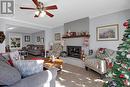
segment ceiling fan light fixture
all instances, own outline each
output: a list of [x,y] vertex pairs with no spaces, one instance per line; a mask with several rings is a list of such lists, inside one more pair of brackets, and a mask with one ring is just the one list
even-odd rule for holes
[[45,11],[41,11],[41,12],[38,10],[36,10],[35,13],[35,17],[44,17],[46,15]]
[[29,7],[20,7],[20,9],[33,10],[35,10],[34,15],[34,17],[37,17],[35,18],[40,17],[44,17],[44,15],[46,15],[50,17],[51,17],[55,16],[51,13],[47,11],[50,10],[54,10],[58,9],[56,5],[53,5],[45,7],[43,2],[39,2],[39,0],[32,0],[36,7],[35,8]]
[[45,11],[42,11],[40,15],[40,17],[44,17],[46,15]]
[[36,10],[34,14],[38,16],[39,14],[39,10]]

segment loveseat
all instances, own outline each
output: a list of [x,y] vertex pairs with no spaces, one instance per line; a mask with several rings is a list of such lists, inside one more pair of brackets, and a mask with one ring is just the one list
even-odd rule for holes
[[27,50],[29,54],[36,55],[43,55],[44,51],[44,45],[37,45],[29,44],[28,46],[27,44],[26,50]]
[[110,68],[113,63],[115,59],[116,55],[116,51],[110,49],[104,48],[100,48],[98,49],[96,50],[98,51],[94,51],[92,55],[89,55],[85,57],[85,68],[88,69],[89,68],[95,71],[101,75],[101,78],[105,77],[104,76],[104,74],[106,74],[109,68],[109,66]]
[[[43,70],[43,68],[41,72],[39,72],[35,73],[31,75],[24,77],[23,78],[20,71],[16,66],[15,68],[14,63],[13,61],[13,65],[12,67],[12,62],[8,61],[11,59],[9,58],[7,58],[9,53],[8,54],[4,54],[2,57],[0,53],[0,87],[55,87],[55,81],[57,74],[57,70],[58,69],[54,68],[47,70]],[[6,59],[1,59],[4,58]],[[22,60],[25,61],[27,60]],[[27,67],[22,67],[25,68]]]

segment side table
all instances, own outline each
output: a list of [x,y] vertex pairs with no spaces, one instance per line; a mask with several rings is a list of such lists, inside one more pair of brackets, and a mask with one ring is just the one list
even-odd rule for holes
[[26,51],[20,50],[19,53],[20,55],[25,57],[28,56],[28,51]]

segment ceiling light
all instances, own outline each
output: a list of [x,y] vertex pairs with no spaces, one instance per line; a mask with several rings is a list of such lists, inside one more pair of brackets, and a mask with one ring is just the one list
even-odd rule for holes
[[[41,11],[41,14],[39,10],[36,10],[35,12],[35,16],[38,17],[44,17],[46,13],[43,11]],[[40,14],[40,15],[39,16],[39,14]]]
[[40,15],[40,17],[44,17],[46,13],[43,11],[42,11]]
[[35,16],[36,14],[38,17],[39,13],[39,10],[36,10],[35,12]]
[[8,30],[11,30],[15,28],[16,27],[9,27]]

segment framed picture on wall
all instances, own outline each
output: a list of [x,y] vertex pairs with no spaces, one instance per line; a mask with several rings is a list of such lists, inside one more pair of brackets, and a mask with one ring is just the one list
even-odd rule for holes
[[60,41],[61,39],[61,34],[59,33],[55,33],[55,41]]
[[26,42],[30,42],[30,36],[26,36],[24,37],[25,41]]
[[96,37],[97,41],[117,41],[119,38],[119,25],[117,24],[112,24],[114,25],[109,25],[97,27],[96,30]]
[[37,36],[37,42],[40,42],[40,36]]
[[10,48],[13,49],[21,49],[22,47],[22,37],[11,36],[9,39]]

